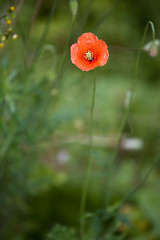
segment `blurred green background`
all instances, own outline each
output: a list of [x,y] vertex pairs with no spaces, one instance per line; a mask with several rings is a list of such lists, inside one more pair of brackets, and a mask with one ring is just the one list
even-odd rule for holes
[[[94,117],[93,144],[93,163],[86,209],[88,213],[96,213],[92,221],[88,220],[88,224],[92,230],[94,237],[83,239],[100,239],[94,235],[99,233],[97,229],[102,227],[104,211],[107,207],[106,223],[105,230],[111,231],[114,218],[118,224],[113,238],[104,238],[109,240],[118,238],[121,234],[125,234],[124,239],[153,240],[160,239],[160,184],[159,163],[154,166],[153,170],[140,189],[126,201],[118,212],[114,213],[114,208],[126,197],[128,193],[142,182],[146,174],[159,154],[160,138],[160,100],[159,96],[160,82],[160,58],[158,53],[156,57],[151,57],[147,51],[142,51],[136,80],[134,74],[137,55],[146,24],[149,20],[154,22],[156,39],[160,37],[160,1],[140,0],[136,2],[132,0],[84,0],[78,1],[78,11],[74,21],[70,8],[70,0],[60,0],[46,1],[42,0],[10,1],[0,0],[0,14],[4,14],[10,6],[14,5],[16,14],[14,30],[19,36],[15,42],[10,38],[5,47],[0,49],[0,207],[0,240],[49,240],[76,239],[65,233],[66,228],[62,229],[64,237],[56,237],[55,233],[48,235],[57,224],[73,228],[78,232],[79,226],[79,210],[81,194],[88,158],[88,142],[90,109],[93,85],[93,71],[83,72],[71,63],[69,50],[71,45],[76,42],[78,37],[85,32],[92,32],[108,44],[110,56],[108,62],[104,67],[98,67],[96,72],[97,78],[97,84]],[[125,125],[117,156],[112,165],[121,126],[126,110],[126,101],[133,80],[135,81],[134,98],[133,106]],[[150,27],[144,44],[152,41],[152,33]]]

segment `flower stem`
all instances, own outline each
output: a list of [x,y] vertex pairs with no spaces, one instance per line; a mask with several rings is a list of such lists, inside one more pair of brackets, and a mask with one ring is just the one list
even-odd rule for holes
[[[128,201],[135,195],[146,182],[148,178],[152,172],[153,170],[159,162],[160,158],[160,155],[158,155],[154,160],[150,167],[142,179],[141,182],[138,183],[137,186],[134,187],[124,198],[118,205],[114,210],[115,212],[119,211],[120,208]],[[115,232],[117,225],[117,219],[115,218],[113,225],[113,226],[108,234],[108,236],[109,236]]]
[[136,186],[129,192],[128,193],[120,203],[117,208],[118,211],[127,201],[131,199],[131,196],[132,198],[134,194],[135,195],[139,190],[146,182],[148,178],[152,172],[154,168],[155,168],[160,159],[160,153],[154,160],[153,162],[144,176],[141,181],[141,182],[138,183],[137,186]]
[[33,54],[32,59],[30,65],[31,68],[32,66],[32,64],[37,61],[39,56],[40,56],[40,51],[41,53],[42,46],[44,43],[47,37],[47,35],[49,31],[52,18],[55,12],[55,9],[58,1],[56,0],[51,2],[53,3],[52,4],[50,12],[48,16],[48,18],[45,25],[44,29],[41,36],[36,48]]
[[92,101],[90,115],[90,124],[89,141],[89,152],[88,161],[88,165],[86,173],[82,190],[82,193],[80,207],[80,226],[81,236],[83,236],[84,228],[85,224],[85,220],[84,216],[86,204],[87,194],[89,182],[89,177],[90,177],[92,161],[91,154],[93,142],[93,115],[95,99],[96,83],[96,70],[94,70],[94,83],[93,90]]
[[92,32],[98,31],[101,25],[112,12],[114,11],[121,1],[122,0],[115,0],[109,8],[108,7],[105,13],[99,20],[94,28],[94,31]]
[[143,32],[143,37],[141,42],[137,56],[135,67],[134,75],[134,79],[133,78],[132,84],[132,88],[134,88],[134,82],[136,81],[133,80],[136,79],[137,78],[138,68],[140,60],[140,58],[143,48],[146,38],[149,26],[149,25],[151,26],[152,34],[152,39],[154,43],[155,41],[155,30],[154,25],[152,21],[148,21],[145,27],[144,34]]
[[[112,162],[110,164],[108,176],[109,185],[108,187],[110,190],[111,186],[110,187],[112,179],[113,178],[111,178],[113,170],[114,164],[116,160],[118,153],[120,143],[123,136],[123,132],[124,128],[126,125],[129,115],[130,114],[133,102],[135,85],[135,80],[137,79],[138,67],[140,62],[140,58],[143,48],[146,38],[149,26],[149,25],[151,26],[153,42],[155,41],[155,30],[154,25],[152,21],[148,21],[145,27],[142,40],[139,48],[136,60],[134,72],[134,76],[132,79],[130,90],[130,96],[127,108],[126,107],[126,111],[124,115],[120,129],[119,136],[117,141],[117,145],[114,151],[113,156]],[[106,205],[108,206],[110,201],[111,195],[111,189],[107,195],[108,195],[105,206]]]

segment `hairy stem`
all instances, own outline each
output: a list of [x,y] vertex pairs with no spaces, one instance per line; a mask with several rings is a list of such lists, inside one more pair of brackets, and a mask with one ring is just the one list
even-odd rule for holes
[[80,208],[80,224],[81,236],[83,236],[84,228],[85,224],[85,220],[84,216],[86,204],[87,196],[88,187],[89,183],[89,179],[91,171],[92,159],[91,154],[93,142],[93,115],[95,99],[96,83],[96,70],[94,70],[94,83],[93,90],[92,101],[90,115],[90,125],[89,142],[89,150],[88,165],[84,181],[82,192]]

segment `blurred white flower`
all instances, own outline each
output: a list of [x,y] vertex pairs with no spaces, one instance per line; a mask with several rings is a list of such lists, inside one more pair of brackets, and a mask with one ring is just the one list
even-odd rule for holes
[[122,140],[121,145],[122,149],[129,150],[135,150],[135,151],[139,150],[143,148],[144,144],[143,140],[138,138],[127,138]]
[[59,165],[63,165],[68,162],[70,156],[68,151],[64,149],[63,149],[59,151],[56,157],[57,162]]

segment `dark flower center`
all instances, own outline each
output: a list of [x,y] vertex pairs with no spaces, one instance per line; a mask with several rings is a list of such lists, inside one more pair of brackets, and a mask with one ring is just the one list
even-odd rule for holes
[[92,61],[94,57],[93,51],[92,53],[89,49],[84,55],[84,58],[87,60]]

